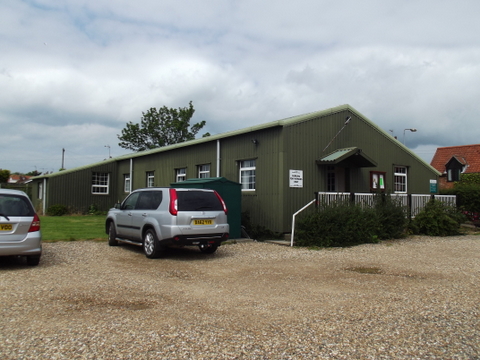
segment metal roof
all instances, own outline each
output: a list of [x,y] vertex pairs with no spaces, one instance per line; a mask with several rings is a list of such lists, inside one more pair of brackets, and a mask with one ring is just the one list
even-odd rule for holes
[[359,167],[376,167],[377,163],[366,155],[362,150],[356,147],[351,147],[349,148],[338,149],[322,158],[316,161],[318,165],[334,165],[339,164],[343,162],[353,164]]
[[348,104],[346,104],[324,110],[312,112],[279,120],[253,126],[197,139],[157,148],[119,156],[95,163],[46,175],[41,175],[33,179],[52,177],[93,167],[106,164],[112,162],[117,162],[122,160],[126,160],[172,150],[189,146],[227,138],[256,131],[277,127],[286,127],[317,118],[337,113],[344,111],[348,111],[360,117],[383,136],[387,137],[396,142],[398,146],[403,148],[403,150],[408,152],[427,167],[435,171],[440,175],[438,171],[425,162],[408,148],[395,139],[389,134]]

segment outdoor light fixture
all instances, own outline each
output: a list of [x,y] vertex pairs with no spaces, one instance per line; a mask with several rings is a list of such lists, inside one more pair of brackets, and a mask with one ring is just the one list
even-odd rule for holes
[[415,128],[407,128],[409,129],[404,129],[403,134],[403,143],[405,146],[405,131],[417,132],[416,131],[418,130]]
[[260,142],[256,139],[253,139],[251,140],[253,144],[258,145],[259,143]]

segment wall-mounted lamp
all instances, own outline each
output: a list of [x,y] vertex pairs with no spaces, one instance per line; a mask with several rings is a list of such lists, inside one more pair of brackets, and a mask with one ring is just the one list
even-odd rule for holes
[[259,143],[260,142],[256,139],[253,139],[251,140],[253,144],[258,145]]
[[415,128],[411,128],[407,129],[404,129],[403,134],[403,143],[405,146],[405,131],[417,132],[416,131],[418,130]]

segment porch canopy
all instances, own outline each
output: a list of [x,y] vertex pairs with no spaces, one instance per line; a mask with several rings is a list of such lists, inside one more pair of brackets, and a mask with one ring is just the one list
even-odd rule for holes
[[377,163],[372,159],[365,154],[360,148],[354,147],[350,147],[348,148],[338,149],[316,161],[317,165],[334,165],[344,167],[376,167]]

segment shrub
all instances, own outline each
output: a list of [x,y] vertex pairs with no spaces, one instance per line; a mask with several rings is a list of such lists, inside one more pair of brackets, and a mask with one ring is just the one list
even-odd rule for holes
[[295,241],[298,246],[313,246],[326,247],[347,246],[364,243],[378,242],[378,222],[374,207],[363,208],[359,205],[354,205],[347,202],[337,202],[332,204],[323,206],[316,212],[307,216],[298,222]]
[[457,204],[461,210],[470,212],[475,213],[480,213],[480,186],[476,184],[472,184],[456,183],[454,187],[453,192],[457,197]]
[[298,222],[295,239],[298,246],[321,247],[344,246],[366,243],[375,243],[382,239],[399,238],[403,236],[407,222],[404,208],[401,203],[384,194],[377,194],[374,200],[374,207],[367,204],[352,204],[347,201],[341,201],[326,205],[322,205],[319,210],[313,214],[306,216]]
[[437,200],[432,200],[427,203],[425,207],[414,219],[411,224],[411,230],[416,234],[422,234],[432,236],[448,236],[460,234],[460,224],[465,221],[465,216],[454,207],[448,206]]
[[401,238],[404,234],[407,223],[406,210],[399,199],[394,199],[388,194],[377,194],[375,200],[375,204],[374,208],[376,213],[378,224],[378,232],[377,234],[380,239],[394,239]]
[[88,209],[87,214],[90,215],[103,215],[107,213],[104,211],[99,210],[98,206],[95,204],[91,204]]
[[67,214],[68,214],[68,208],[64,205],[58,204],[57,204],[50,206],[47,210],[47,215],[52,216],[61,216]]

